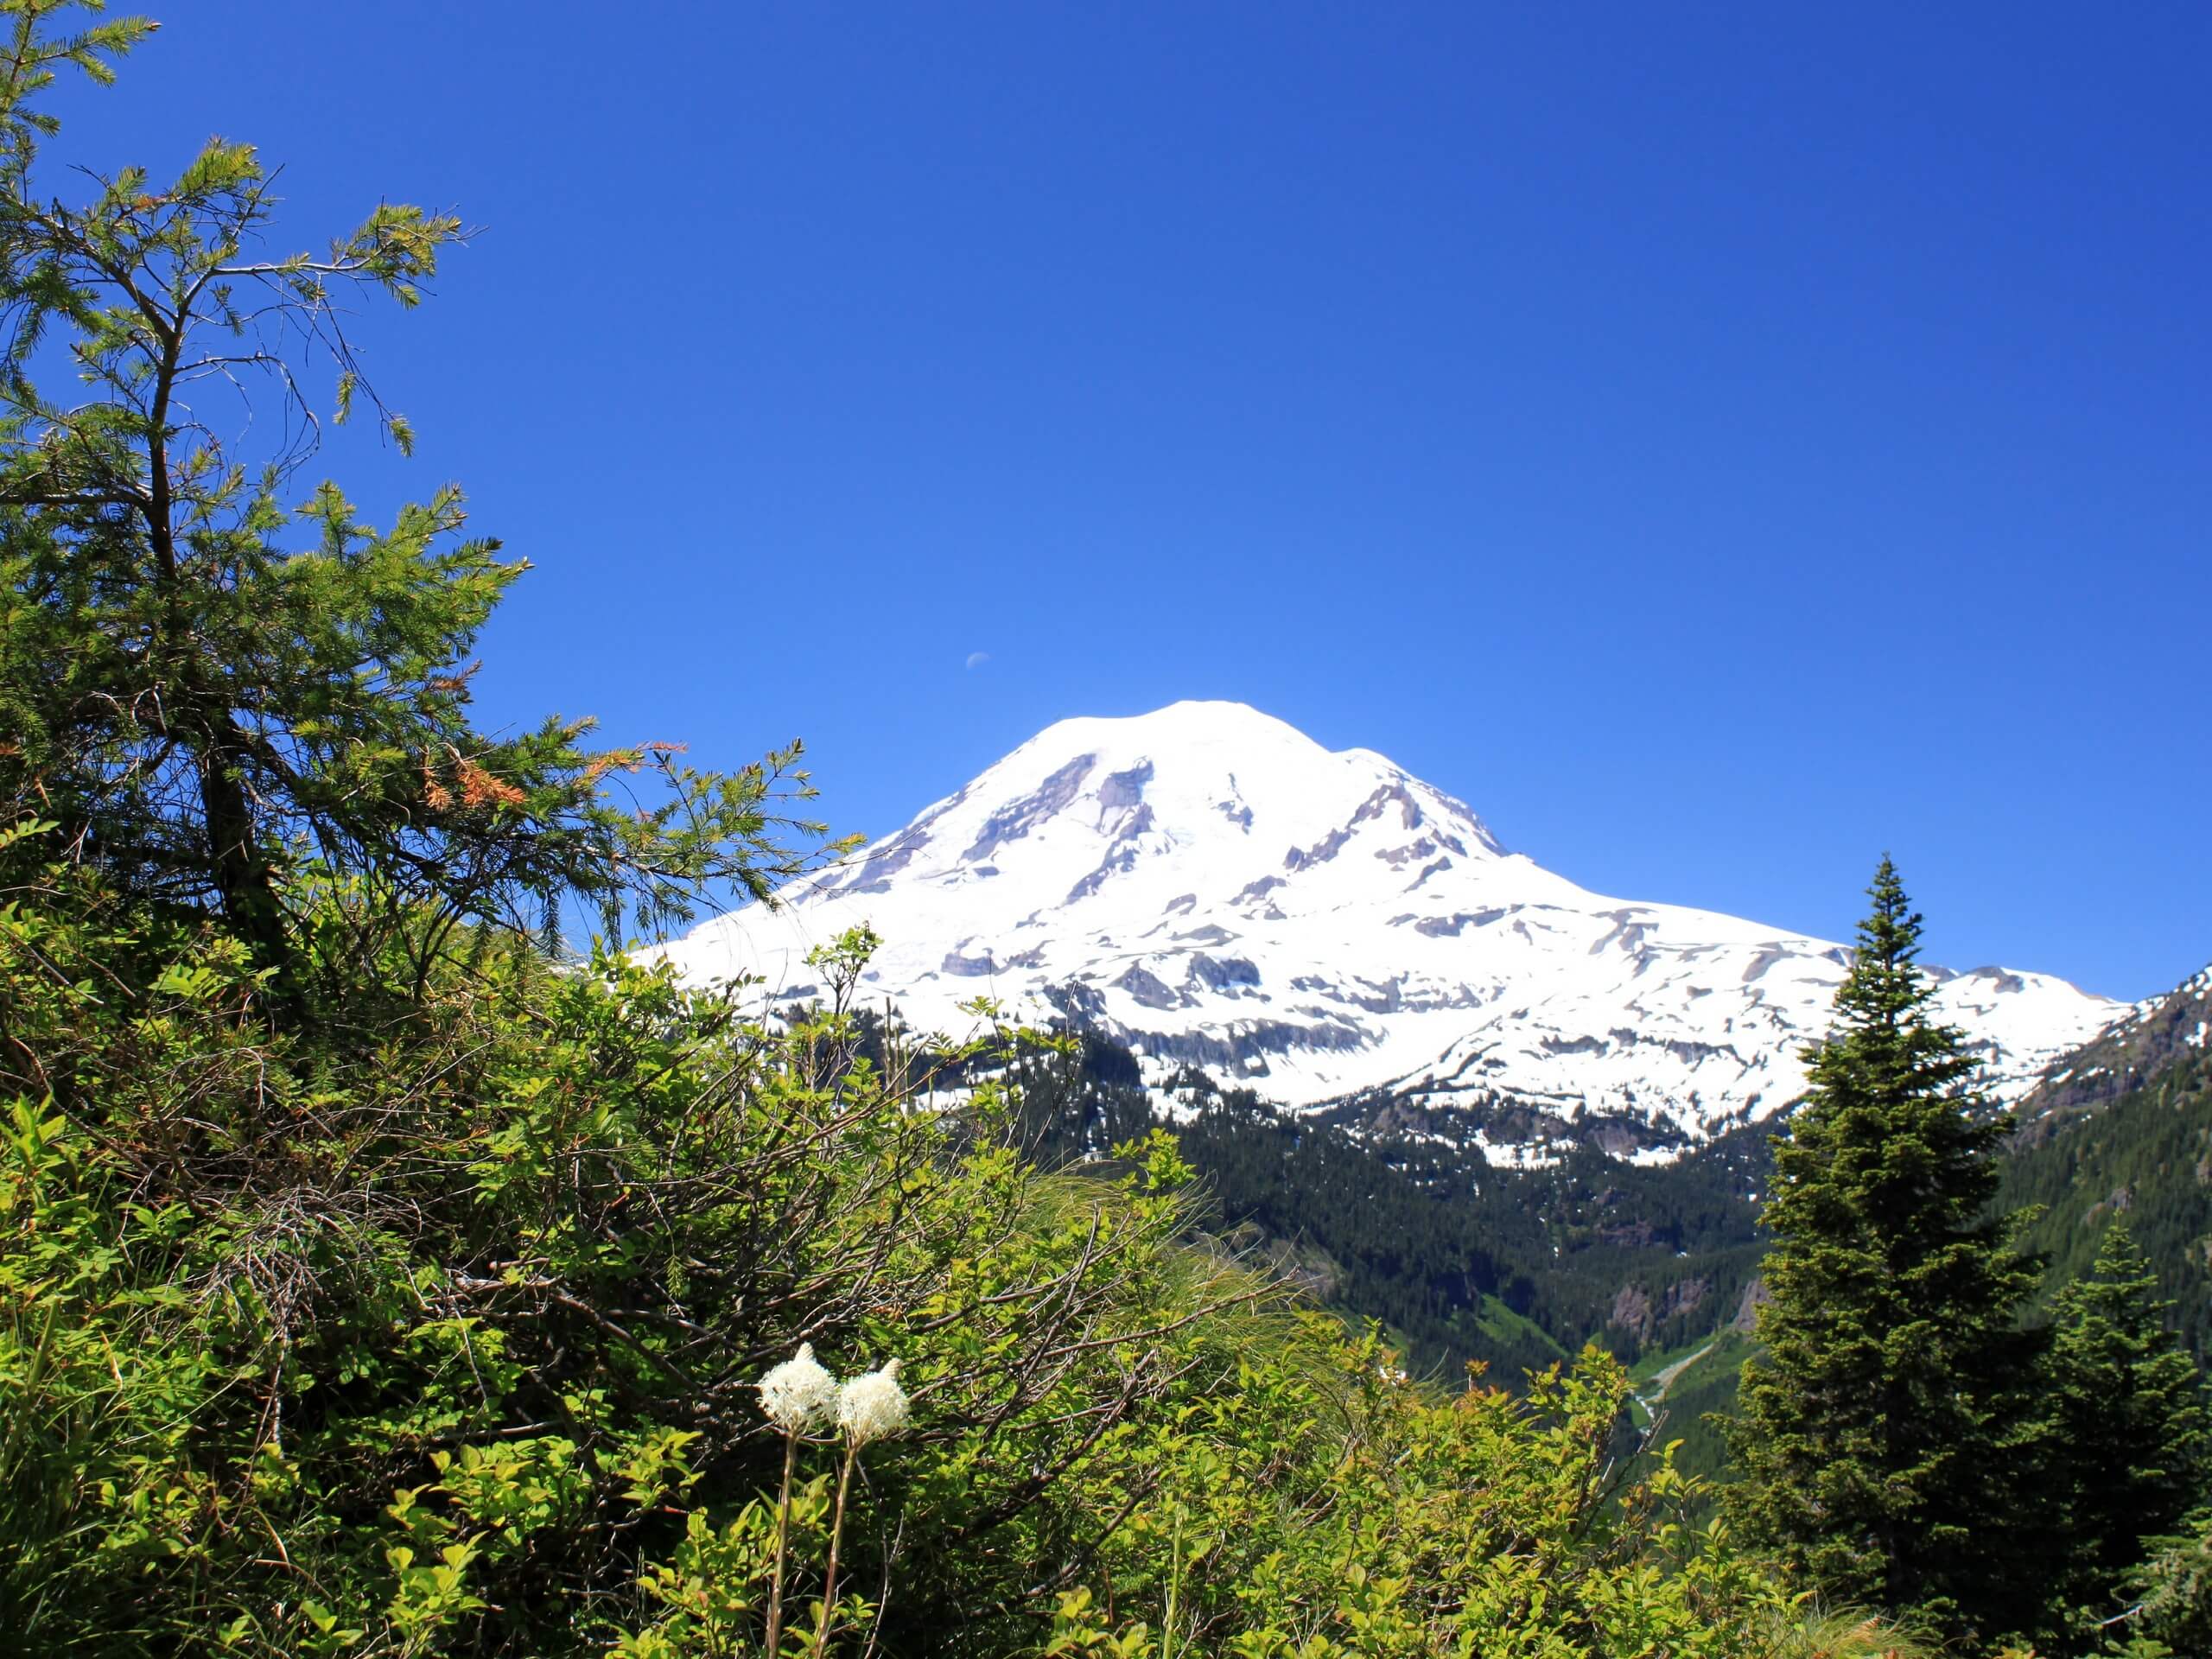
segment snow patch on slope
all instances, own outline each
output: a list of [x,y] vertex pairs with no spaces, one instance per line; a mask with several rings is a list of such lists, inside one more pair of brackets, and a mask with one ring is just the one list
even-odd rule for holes
[[[1581,1113],[1643,1119],[1667,1138],[1697,1138],[1779,1109],[1802,1087],[1802,1049],[1821,1034],[1849,954],[1842,946],[1713,912],[1597,896],[1505,849],[1471,808],[1366,749],[1331,753],[1285,723],[1236,702],[1182,702],[1141,717],[1059,721],[845,868],[704,925],[661,951],[694,977],[757,976],[771,1000],[810,993],[805,951],[853,925],[869,923],[885,940],[868,985],[921,1029],[966,1030],[960,1004],[985,993],[1026,1017],[1085,1020],[1131,1046],[1156,1081],[1190,1064],[1297,1107],[1386,1089],[1448,1108],[1509,1103],[1566,1121]],[[2127,1011],[2048,976],[1988,968],[1939,978],[1938,1011],[1976,1041],[1993,1093],[2014,1098],[2053,1060]]]

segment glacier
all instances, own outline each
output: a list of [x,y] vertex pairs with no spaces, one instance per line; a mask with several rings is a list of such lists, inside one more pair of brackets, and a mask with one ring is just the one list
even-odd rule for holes
[[[1332,753],[1289,725],[1238,702],[1185,701],[1141,716],[1062,720],[861,855],[652,950],[693,981],[737,981],[771,1009],[820,995],[806,953],[861,923],[885,940],[865,980],[868,996],[917,1029],[961,1035],[976,1023],[963,1006],[988,995],[1018,1020],[1083,1022],[1131,1047],[1155,1084],[1191,1065],[1288,1107],[1353,1109],[1505,1149],[1594,1125],[1611,1150],[1659,1156],[1781,1109],[1802,1090],[1802,1050],[1828,1029],[1832,996],[1850,960],[1847,947],[1713,912],[1593,894],[1502,845],[1471,807],[1365,748]],[[1980,1087],[2002,1102],[2024,1094],[2048,1065],[2130,1011],[2048,975],[1991,967],[1959,974],[1931,967],[1938,1016],[1962,1029],[1984,1065]]]

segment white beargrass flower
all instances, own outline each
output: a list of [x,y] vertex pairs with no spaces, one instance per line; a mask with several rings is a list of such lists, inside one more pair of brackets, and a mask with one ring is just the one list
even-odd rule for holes
[[909,1418],[909,1400],[896,1378],[900,1362],[893,1358],[880,1370],[848,1381],[838,1394],[837,1422],[856,1446],[895,1433],[906,1426]]
[[764,1413],[787,1434],[798,1434],[830,1419],[839,1408],[839,1389],[836,1379],[816,1361],[810,1344],[802,1344],[792,1357],[771,1369],[759,1383]]

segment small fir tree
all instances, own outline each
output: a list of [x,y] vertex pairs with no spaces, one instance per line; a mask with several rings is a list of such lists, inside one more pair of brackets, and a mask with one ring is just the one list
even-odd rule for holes
[[2009,1224],[1990,1214],[1998,1179],[1992,1156],[2011,1126],[1970,1090],[1976,1062],[1929,1009],[1935,987],[1915,964],[1923,925],[1886,856],[1876,874],[1853,966],[1836,995],[1837,1027],[1808,1054],[1808,1090],[1775,1144],[1776,1184],[1764,1218],[1777,1239],[1764,1270],[1771,1296],[1758,1316],[1764,1357],[1746,1369],[1729,1439],[1741,1479],[1729,1497],[1738,1524],[1811,1586],[1835,1600],[1923,1612],[1951,1629],[1990,1634],[2021,1626],[2020,1553],[2005,1546],[2024,1497],[2012,1453],[2031,1440],[2019,1389],[2031,1369],[2033,1338],[2021,1332],[2018,1314],[2037,1284],[2035,1264],[2012,1250]]
[[2148,1540],[2177,1533],[2192,1508],[2202,1501],[2212,1433],[2199,1372],[2164,1320],[2172,1305],[2158,1298],[2156,1276],[2124,1222],[2113,1220],[2089,1275],[2069,1286],[2057,1299],[2048,1364],[2052,1479],[2063,1493],[2069,1521],[2057,1592],[2080,1637],[2114,1612],[2118,1588],[2145,1559]]

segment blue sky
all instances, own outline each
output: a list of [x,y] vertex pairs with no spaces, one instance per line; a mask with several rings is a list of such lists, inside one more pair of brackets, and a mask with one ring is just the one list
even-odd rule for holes
[[69,93],[59,156],[172,168],[211,130],[254,142],[284,167],[293,239],[315,242],[384,196],[458,208],[482,231],[418,314],[362,320],[378,386],[422,434],[404,466],[359,439],[327,450],[327,471],[378,506],[458,478],[483,529],[537,565],[483,642],[491,718],[595,711],[615,738],[681,738],[716,765],[803,734],[836,826],[880,835],[1054,719],[1215,696],[1253,702],[1333,747],[1369,746],[1477,805],[1508,843],[1587,887],[1844,935],[1885,847],[1929,914],[1936,959],[2045,969],[2112,995],[2150,995],[2212,959],[2207,532],[2212,520],[2211,10],[2197,4],[2080,7],[604,4],[155,3],[166,25],[111,93]]

